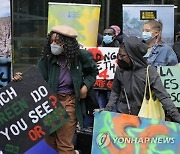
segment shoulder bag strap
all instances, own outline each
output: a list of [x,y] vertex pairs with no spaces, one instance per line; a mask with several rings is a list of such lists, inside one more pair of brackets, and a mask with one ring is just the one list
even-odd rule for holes
[[127,95],[125,88],[123,88],[124,90],[125,95],[127,103],[129,114],[131,114],[131,110],[129,101]]

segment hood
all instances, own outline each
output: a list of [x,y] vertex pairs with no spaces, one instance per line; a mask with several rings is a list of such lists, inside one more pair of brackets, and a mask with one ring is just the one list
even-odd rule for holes
[[147,64],[144,58],[142,57],[147,53],[147,49],[148,49],[146,44],[142,42],[142,40],[136,37],[132,36],[125,36],[123,41],[124,43],[124,44],[126,51],[133,63],[133,69],[137,69],[147,67]]

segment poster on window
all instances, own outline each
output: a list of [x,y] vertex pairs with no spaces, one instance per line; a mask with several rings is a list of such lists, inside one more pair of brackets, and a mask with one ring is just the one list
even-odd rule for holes
[[143,36],[142,35],[142,29],[143,25],[146,21],[155,19],[156,20],[161,20],[161,21],[163,24],[162,37],[165,43],[172,45],[174,41],[174,5],[128,5],[124,4],[123,7],[123,33],[127,35],[131,35],[139,37]]
[[12,55],[11,38],[11,15],[10,0],[0,0],[0,36],[0,88],[4,87],[5,86],[10,82],[11,78],[11,67]]
[[109,89],[109,91],[112,87],[112,84],[117,65],[117,55],[119,48],[113,47],[90,47],[85,49],[87,50],[93,54],[93,58],[95,61],[96,62],[99,73],[96,78],[95,85],[94,83],[94,88],[103,89]]
[[161,154],[168,153],[175,154],[179,153],[180,147],[180,124],[166,121],[146,118],[141,118],[137,116],[132,115],[115,113],[115,112],[102,111],[101,113],[96,112],[95,115],[93,134],[92,144],[92,148],[91,153],[94,154],[156,154]]
[[88,4],[84,4],[64,3],[57,3],[49,2],[48,19],[48,32],[50,32],[51,28],[56,25],[67,25],[74,28],[78,32],[78,36],[77,39],[79,42],[80,43],[85,46],[93,46],[95,47],[97,43],[97,38],[99,22],[100,10],[100,5]]

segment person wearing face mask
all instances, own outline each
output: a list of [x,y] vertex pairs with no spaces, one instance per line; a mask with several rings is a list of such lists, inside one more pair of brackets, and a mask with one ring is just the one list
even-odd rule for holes
[[[111,93],[109,101],[104,110],[111,111],[115,108],[118,113],[123,113],[127,114],[138,115],[144,95],[144,91],[146,82],[147,63],[143,57],[147,51],[147,45],[137,38],[132,36],[130,37],[124,36],[124,43],[120,45],[119,51],[117,56],[118,64],[115,74]],[[155,67],[149,66],[150,81],[150,85],[152,88],[156,97],[160,100],[162,104],[164,109],[168,111],[169,116],[171,117],[173,121],[180,123],[180,114],[174,104],[171,100],[170,96],[167,92],[162,83],[159,75]]]
[[[76,30],[71,27],[63,25],[58,25],[53,27],[47,37],[47,41],[44,47],[43,54],[41,58],[38,63],[37,67],[40,72],[55,93],[57,93],[57,97],[66,110],[70,117],[70,120],[58,130],[46,138],[45,141],[60,154],[74,154],[78,151],[75,151],[72,141],[77,124],[79,122],[80,127],[83,128],[83,118],[86,113],[84,98],[86,98],[88,90],[93,87],[93,85],[96,79],[96,75],[98,74],[98,70],[94,61],[91,53],[83,49],[80,49],[79,46],[77,39],[76,41],[77,34]],[[18,73],[14,76],[13,80],[17,80],[22,79],[22,74]]]
[[116,32],[113,28],[109,27],[111,28],[106,28],[103,33],[103,37],[102,44],[99,46],[104,47],[119,47],[119,42],[116,37]]
[[163,25],[161,21],[153,20],[148,20],[150,21],[145,22],[143,26],[143,28],[142,39],[146,42],[148,46],[148,50],[146,55],[144,57],[149,65],[156,66],[154,67],[161,66],[173,66],[177,64],[178,62],[177,57],[175,53],[171,47],[167,44],[163,42],[162,37],[162,29]]
[[[120,43],[119,45],[119,42],[116,37],[116,33],[115,28],[114,30],[111,26],[110,28],[106,28],[103,33],[103,37],[101,45],[98,47],[119,47]],[[100,108],[104,108],[106,105],[109,99],[110,91],[108,88],[93,88],[95,89],[96,97],[98,101],[99,106]]]

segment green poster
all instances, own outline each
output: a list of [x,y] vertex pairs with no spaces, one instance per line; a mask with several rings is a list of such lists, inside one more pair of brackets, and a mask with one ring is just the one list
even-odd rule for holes
[[165,88],[170,95],[172,100],[174,103],[176,107],[180,107],[180,67],[176,66],[164,66],[162,67],[158,67],[158,71],[160,75],[162,82]]

